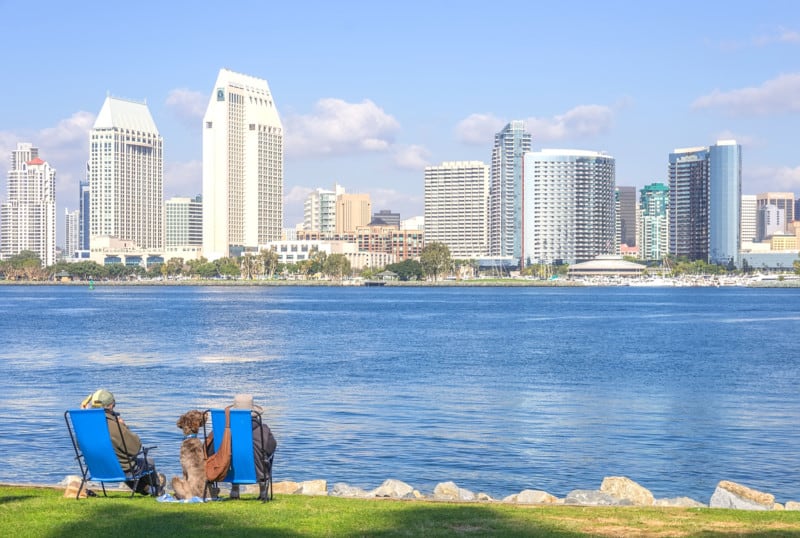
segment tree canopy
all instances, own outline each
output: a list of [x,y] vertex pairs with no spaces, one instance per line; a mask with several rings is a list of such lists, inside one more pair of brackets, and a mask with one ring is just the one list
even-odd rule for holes
[[436,242],[432,242],[425,245],[420,254],[420,262],[426,275],[432,277],[434,281],[438,280],[439,276],[450,268],[451,262],[450,250],[444,243]]

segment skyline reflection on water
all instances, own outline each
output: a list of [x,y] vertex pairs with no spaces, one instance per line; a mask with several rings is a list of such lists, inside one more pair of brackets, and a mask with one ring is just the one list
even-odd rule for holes
[[376,288],[298,287],[116,287],[0,286],[0,363],[4,387],[0,394],[0,448],[8,460],[0,473],[1,482],[54,483],[78,471],[62,414],[98,387],[114,391],[122,416],[154,451],[158,467],[170,477],[180,473],[178,454],[182,435],[174,423],[184,411],[226,405],[237,392],[253,392],[278,440],[275,481],[323,479],[371,489],[387,478],[400,479],[426,493],[443,480],[499,498],[526,489],[541,489],[562,497],[573,489],[598,489],[603,476],[628,476],[661,498],[686,495],[706,503],[719,480],[733,480],[776,495],[778,502],[799,499],[800,472],[793,457],[798,443],[798,344],[794,334],[800,314],[800,290],[720,288]]

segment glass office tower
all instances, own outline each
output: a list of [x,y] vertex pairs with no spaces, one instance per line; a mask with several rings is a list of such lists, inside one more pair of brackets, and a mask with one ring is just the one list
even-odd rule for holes
[[741,146],[734,140],[722,140],[709,147],[710,186],[709,191],[709,263],[725,265],[731,264],[738,265],[740,244],[741,186]]

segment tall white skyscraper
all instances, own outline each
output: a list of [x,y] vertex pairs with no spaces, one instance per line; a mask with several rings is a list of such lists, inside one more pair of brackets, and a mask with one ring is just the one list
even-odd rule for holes
[[488,251],[488,228],[489,166],[479,161],[460,161],[456,162],[444,162],[438,166],[429,166],[424,169],[424,211],[426,243],[439,242],[447,245],[453,258],[467,259],[485,257]]
[[524,160],[524,176],[523,239],[525,263],[573,263],[591,260],[600,255],[614,253],[615,235],[615,159],[604,153],[579,150],[546,150],[526,153]]
[[26,250],[34,252],[39,256],[43,266],[53,265],[55,261],[56,231],[55,198],[55,184],[56,170],[38,156],[38,150],[29,143],[17,143],[17,150],[11,152],[11,166],[7,176],[7,201],[0,206],[0,259],[7,259]]
[[65,209],[65,247],[63,253],[64,257],[71,258],[79,248],[80,234],[80,210],[69,211],[68,209]]
[[284,136],[282,124],[267,81],[222,68],[219,73],[203,121],[203,255],[210,260],[256,250],[261,245],[281,239],[283,215],[283,182]]
[[489,227],[489,247],[491,256],[510,256],[518,260],[521,256],[522,244],[522,237],[523,171],[523,155],[531,150],[532,135],[527,132],[523,121],[515,120],[506,125],[501,131],[496,134],[492,154],[490,188]]
[[88,165],[90,243],[97,237],[104,236],[132,242],[141,249],[162,250],[164,245],[163,200],[163,141],[146,104],[112,97],[107,97],[90,133],[90,157]]

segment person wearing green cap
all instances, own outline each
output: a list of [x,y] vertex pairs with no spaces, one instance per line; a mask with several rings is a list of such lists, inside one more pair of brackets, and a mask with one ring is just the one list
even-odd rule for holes
[[[81,408],[101,408],[105,409],[109,432],[113,448],[123,470],[127,474],[133,474],[142,469],[146,463],[153,469],[152,473],[140,479],[136,488],[136,492],[145,495],[154,493],[158,496],[163,495],[166,479],[164,475],[155,471],[155,463],[148,455],[146,462],[143,456],[138,455],[142,448],[140,437],[131,431],[120,416],[114,409],[116,404],[114,394],[105,389],[99,389],[85,398],[81,404]],[[132,489],[134,485],[133,479],[125,482]],[[151,491],[154,486],[156,488],[155,492]]]

